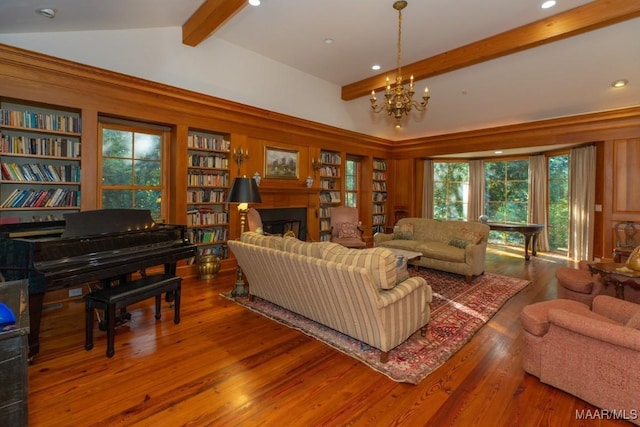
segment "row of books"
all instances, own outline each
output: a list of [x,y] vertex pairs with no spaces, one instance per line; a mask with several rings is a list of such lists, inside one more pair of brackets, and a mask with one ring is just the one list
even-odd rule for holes
[[329,177],[336,178],[340,177],[340,171],[338,167],[334,166],[322,166],[320,169],[320,176],[323,177]]
[[187,212],[187,226],[217,225],[224,225],[228,223],[228,212],[218,212],[210,210],[204,209],[199,209],[197,210],[191,210]]
[[229,165],[228,158],[218,155],[207,155],[191,154],[188,158],[188,166],[193,167],[201,167],[214,168],[227,169]]
[[80,192],[76,190],[71,190],[58,188],[58,189],[41,190],[25,189],[15,189],[0,206],[2,208],[32,208],[55,207],[72,207],[79,206]]
[[217,245],[198,249],[198,255],[204,256],[205,255],[217,255],[221,259],[226,259],[229,257],[228,246],[220,244],[222,245]]
[[384,215],[374,215],[372,219],[373,221],[373,225],[381,225],[386,223],[386,216]]
[[382,160],[374,159],[373,162],[373,168],[375,169],[382,170],[386,170],[387,168],[387,166],[386,161]]
[[338,191],[328,191],[324,192],[323,192],[319,195],[321,203],[339,203],[340,201],[340,192]]
[[384,181],[386,180],[386,173],[384,172],[378,171],[374,171],[373,174],[373,180]]
[[374,191],[386,191],[387,189],[386,182],[382,182],[374,181],[372,187]]
[[337,186],[335,181],[333,180],[321,180],[320,183],[320,187],[324,190],[332,190],[336,188]]
[[66,138],[51,138],[53,137],[39,138],[31,137],[20,135],[10,135],[11,134],[0,134],[0,152],[15,154],[34,155],[56,157],[61,157],[80,158],[80,141]]
[[189,148],[211,150],[226,152],[230,152],[230,141],[226,140],[222,136],[208,137],[210,136],[192,134],[188,136],[188,144],[187,144]]
[[341,162],[341,156],[337,153],[326,152],[322,152],[321,155],[321,161],[324,163],[340,164]]
[[2,162],[0,165],[3,180],[11,181],[34,182],[80,182],[80,167],[76,164],[61,165],[57,166],[50,164],[37,163],[29,164],[6,163]]
[[213,189],[211,190],[187,190],[187,203],[224,203],[226,199],[226,191]]
[[189,241],[192,243],[212,243],[223,242],[227,240],[228,236],[228,232],[226,228],[219,227],[221,228],[205,229],[195,229],[189,230],[188,235]]
[[7,125],[17,127],[46,130],[74,133],[81,133],[81,119],[78,117],[62,115],[50,112],[37,112],[6,109],[0,109],[0,125]]
[[187,185],[192,186],[208,186],[225,187],[229,185],[229,177],[228,173],[211,173],[207,172],[191,171],[187,176]]
[[382,204],[374,204],[372,207],[372,213],[376,214],[380,214],[385,213],[385,206]]
[[374,192],[373,195],[373,201],[376,202],[383,202],[387,200],[387,193],[385,192]]

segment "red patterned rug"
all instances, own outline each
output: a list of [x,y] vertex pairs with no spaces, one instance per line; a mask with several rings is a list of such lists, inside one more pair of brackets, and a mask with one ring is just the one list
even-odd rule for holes
[[[463,346],[507,301],[530,283],[524,280],[488,273],[474,279],[471,284],[467,284],[462,276],[421,268],[419,272],[412,271],[411,275],[421,275],[432,288],[433,300],[431,304],[432,312],[427,336],[423,338],[417,330],[408,340],[389,352],[389,361],[383,364],[379,362],[380,351],[370,346],[283,308],[258,298],[251,301],[246,298],[235,298],[237,303],[264,316],[309,335],[362,362],[395,381],[416,384],[440,366]],[[234,300],[227,294],[222,293],[223,297]]]

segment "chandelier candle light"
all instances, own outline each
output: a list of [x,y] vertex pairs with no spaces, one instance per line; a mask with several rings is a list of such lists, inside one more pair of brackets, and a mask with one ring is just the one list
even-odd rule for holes
[[386,78],[385,101],[382,105],[377,105],[377,100],[374,89],[372,90],[370,99],[371,107],[375,113],[379,113],[384,109],[390,117],[392,114],[396,120],[396,128],[400,127],[399,122],[403,115],[408,115],[410,111],[414,108],[419,111],[424,111],[430,98],[428,88],[426,88],[422,97],[423,101],[419,102],[412,99],[414,94],[414,78],[411,74],[408,90],[404,86],[401,71],[401,51],[402,19],[402,11],[407,5],[407,1],[394,1],[393,8],[398,11],[398,38],[397,67],[396,82],[394,88],[390,83],[389,77]]

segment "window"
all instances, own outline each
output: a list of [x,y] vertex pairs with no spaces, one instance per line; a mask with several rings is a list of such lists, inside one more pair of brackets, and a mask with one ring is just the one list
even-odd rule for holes
[[567,253],[568,249],[569,205],[568,206],[569,194],[569,154],[548,157],[548,222],[547,226],[550,250]]
[[346,161],[345,186],[345,201],[344,205],[350,207],[356,208],[358,205],[358,183],[359,167],[359,163],[358,159],[354,158],[348,157]]
[[161,219],[165,213],[162,208],[162,202],[165,198],[165,194],[163,174],[162,153],[167,131],[144,127],[140,125],[101,123],[100,128],[102,151],[101,175],[102,179],[100,184],[101,204],[102,209],[117,208],[125,208],[146,209],[150,210],[153,218],[157,220]]
[[447,220],[467,220],[469,168],[467,162],[447,162],[445,163],[434,163],[434,210],[433,215],[434,219]]
[[[491,221],[504,222],[527,223],[528,213],[527,209],[528,199],[528,186],[529,164],[528,160],[511,160],[507,161],[485,161],[485,213]],[[507,233],[491,231],[490,241],[496,243],[524,245],[523,236],[518,233]]]

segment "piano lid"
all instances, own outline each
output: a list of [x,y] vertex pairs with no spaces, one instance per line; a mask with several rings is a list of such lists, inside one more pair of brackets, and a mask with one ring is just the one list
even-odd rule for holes
[[85,211],[74,213],[68,213],[63,215],[66,225],[62,237],[65,238],[87,236],[149,229],[153,228],[157,225],[152,219],[150,210],[134,209],[103,209],[101,210]]

